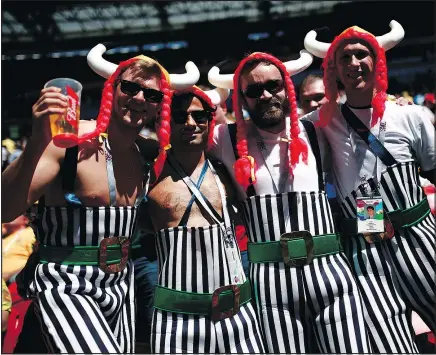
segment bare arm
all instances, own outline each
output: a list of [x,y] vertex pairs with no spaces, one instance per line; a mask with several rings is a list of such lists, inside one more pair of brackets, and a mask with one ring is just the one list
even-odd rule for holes
[[42,89],[40,98],[33,107],[33,115],[34,119],[32,136],[29,140],[23,152],[2,174],[2,222],[9,222],[25,212],[33,203],[41,197],[46,186],[50,184],[55,178],[59,172],[61,161],[65,153],[65,149],[57,148],[51,141],[51,135],[49,125],[49,114],[56,113],[62,113],[65,108],[53,107],[53,105],[64,106],[62,97],[56,89],[50,88]]

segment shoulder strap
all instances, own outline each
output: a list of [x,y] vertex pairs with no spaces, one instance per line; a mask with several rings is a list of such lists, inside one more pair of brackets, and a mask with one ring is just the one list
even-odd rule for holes
[[[179,221],[179,226],[181,226],[185,227],[187,224],[192,207],[193,204],[195,200],[195,196],[196,195],[192,194],[191,199],[187,207],[183,216],[182,217],[180,223]],[[206,160],[204,164],[199,178],[196,185],[196,186],[199,190],[206,174],[208,167],[207,161]]]
[[341,105],[342,114],[349,125],[365,142],[374,155],[381,159],[382,162],[387,166],[391,166],[397,163],[397,162],[385,147],[381,143],[370,131],[351,110],[346,104]]
[[315,157],[318,174],[318,179],[319,189],[320,191],[324,191],[324,186],[323,173],[321,156],[317,137],[316,131],[314,126],[312,122],[307,120],[301,120],[301,122],[305,128],[306,131],[308,136],[311,147]]
[[77,173],[78,155],[78,145],[66,149],[65,156],[63,163],[61,167],[62,189],[63,187],[64,192],[73,192],[74,190],[75,181]]
[[107,138],[103,138],[103,146],[105,154],[106,166],[108,181],[109,192],[110,202],[110,206],[115,206],[116,204],[116,183],[114,173],[113,163],[111,149],[109,143],[109,139]]
[[228,129],[232,145],[233,151],[234,151],[235,159],[237,159],[239,158],[236,146],[236,141],[237,125],[235,124],[227,124]]
[[[167,154],[167,160],[168,162],[176,172],[177,172],[189,189],[195,196],[195,197],[212,219],[218,224],[222,223],[224,221],[219,214],[215,210],[211,204],[205,196],[199,191],[197,187],[191,179],[186,174],[181,168],[175,159],[171,154]],[[226,205],[224,200],[223,205],[223,211]],[[214,173],[214,169],[210,169]],[[223,198],[223,196],[220,197]]]

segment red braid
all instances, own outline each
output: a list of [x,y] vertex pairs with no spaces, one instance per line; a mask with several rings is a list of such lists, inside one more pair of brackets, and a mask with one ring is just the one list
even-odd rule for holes
[[375,83],[374,87],[375,91],[372,102],[373,111],[371,121],[371,128],[382,118],[384,113],[387,94],[386,93],[388,86],[387,67],[386,62],[385,51],[380,45],[375,37],[371,34],[351,27],[335,38],[330,46],[326,56],[323,61],[325,93],[329,102],[323,105],[320,110],[320,121],[317,123],[321,126],[324,126],[330,122],[337,107],[336,101],[338,93],[337,94],[336,75],[335,54],[340,45],[344,40],[351,39],[361,39],[369,44],[374,52],[376,60],[375,69]]
[[233,108],[236,116],[237,132],[237,150],[240,158],[236,161],[234,167],[236,179],[246,190],[250,183],[256,183],[255,175],[257,168],[254,159],[248,155],[248,145],[245,122],[242,117],[242,106],[240,102],[239,83],[241,73],[246,64],[253,61],[266,61],[276,66],[280,71],[284,79],[290,110],[290,132],[291,142],[289,146],[289,171],[291,175],[297,163],[302,159],[307,165],[308,153],[308,149],[307,145],[299,136],[300,132],[297,108],[295,89],[289,74],[286,69],[285,65],[275,57],[266,53],[254,53],[241,61],[234,74],[233,81]]
[[173,93],[170,89],[170,86],[168,82],[165,77],[162,77],[161,82],[161,89],[164,95],[161,105],[160,111],[160,117],[157,118],[155,125],[156,134],[158,138],[160,148],[159,149],[159,153],[154,164],[155,179],[156,183],[163,169],[166,160],[167,152],[170,146],[171,126],[170,128],[171,112],[171,100]]
[[102,95],[100,108],[99,113],[97,119],[97,125],[95,130],[91,132],[85,134],[79,138],[79,144],[80,144],[97,136],[106,131],[109,124],[112,112],[113,99],[114,95],[115,87],[115,82],[119,77],[123,71],[138,59],[133,58],[122,62],[121,61],[114,73],[105,81]]

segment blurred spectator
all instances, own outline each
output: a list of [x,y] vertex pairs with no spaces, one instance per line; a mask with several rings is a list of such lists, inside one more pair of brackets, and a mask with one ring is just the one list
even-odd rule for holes
[[8,323],[8,319],[11,311],[12,305],[11,296],[8,288],[6,284],[4,279],[2,277],[2,315],[1,319],[2,327],[1,326],[2,334],[2,344],[6,333]]
[[7,150],[10,155],[14,150],[15,148],[15,143],[12,139],[8,138],[6,138],[2,140],[2,146],[6,147]]
[[325,89],[322,76],[313,74],[309,74],[303,81],[300,87],[299,94],[299,99],[301,111],[301,116],[302,116],[315,110],[322,106],[327,100],[325,97]]
[[8,161],[10,153],[8,151],[6,147],[2,145],[2,172],[8,165]]
[[29,225],[29,219],[25,215],[21,215],[11,222],[2,224],[2,278],[8,282],[13,282],[16,276],[25,265],[33,249],[33,245],[35,241],[35,236],[33,230]]
[[434,113],[436,113],[435,110],[436,106],[435,101],[435,94],[433,93],[427,93],[424,97],[424,103],[423,101],[424,106],[428,108]]
[[422,105],[424,102],[424,98],[425,98],[423,94],[419,93],[415,95],[413,99],[414,104],[418,105]]
[[401,95],[404,98],[409,102],[413,103],[413,98],[409,93],[408,91],[403,91]]
[[10,154],[8,160],[8,164],[10,164],[16,159],[20,156],[24,149],[27,142],[27,138],[23,137],[21,139],[17,141],[15,147],[14,151]]

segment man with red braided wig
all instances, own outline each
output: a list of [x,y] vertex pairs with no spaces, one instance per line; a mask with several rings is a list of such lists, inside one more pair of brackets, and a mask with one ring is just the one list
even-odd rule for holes
[[225,170],[205,157],[205,153],[211,144],[215,123],[216,106],[228,96],[228,91],[212,90],[204,92],[195,86],[186,90],[173,92],[171,107],[171,119],[165,127],[161,125],[157,132],[161,144],[165,147],[166,155],[157,178],[152,177],[152,183],[147,196],[147,207],[156,235],[156,244],[158,259],[158,281],[154,293],[154,308],[151,337],[151,348],[153,353],[264,353],[264,348],[260,331],[251,299],[251,286],[244,273],[239,248],[235,238],[233,221],[238,217],[232,208],[233,188]]
[[[415,310],[432,330],[436,331],[436,277],[435,222],[419,179],[418,166],[421,175],[431,182],[435,183],[435,130],[420,108],[414,105],[400,106],[385,100],[388,82],[385,51],[395,46],[404,36],[404,30],[398,22],[391,20],[389,33],[378,37],[356,26],[350,27],[337,36],[331,44],[316,41],[316,31],[310,31],[305,37],[305,48],[317,56],[323,58],[324,80],[328,102],[320,110],[305,117],[320,124],[331,148],[333,177],[343,218],[341,223],[345,252],[351,263],[366,306],[365,318],[374,352],[386,353],[416,353],[410,318],[411,310]],[[361,223],[361,209],[370,199],[377,204],[382,218],[380,227],[375,228]],[[345,87],[347,102],[343,105],[337,105],[337,77]]]
[[[39,246],[22,272],[21,276],[25,294],[33,299],[49,352],[76,353],[133,353],[135,327],[134,306],[133,264],[129,257],[129,245],[138,206],[144,195],[145,177],[139,151],[134,142],[143,126],[150,120],[155,120],[160,110],[163,121],[170,116],[169,105],[171,99],[170,76],[155,60],[141,56],[122,62],[118,66],[104,61],[101,55],[106,48],[100,44],[89,53],[88,60],[92,68],[107,78],[104,87],[101,107],[97,121],[81,121],[79,127],[81,137],[79,146],[64,150],[53,145],[49,125],[49,115],[64,111],[66,98],[54,87],[43,89],[39,99],[33,107],[33,133],[23,153],[2,175],[3,199],[7,199],[8,209],[3,210],[2,220],[12,220],[38,200],[39,213],[35,220]],[[199,79],[198,69],[191,75],[186,74],[185,85],[191,85]]]
[[[241,60],[234,74],[220,75],[217,66],[209,70],[209,82],[218,87],[233,89],[233,99],[237,130],[232,133],[232,125],[219,125],[215,132],[212,154],[224,164],[234,179],[243,207],[249,238],[248,250],[250,265],[250,279],[252,283],[260,322],[269,353],[300,353],[320,351],[325,353],[348,352],[369,352],[364,321],[361,297],[347,260],[342,252],[325,191],[322,166],[325,162],[324,145],[310,121],[299,122],[294,87],[290,77],[308,67],[312,62],[312,57],[307,51],[301,51],[299,60],[283,63],[272,55],[264,53],[254,53]],[[250,120],[242,120],[242,107],[250,114]],[[234,155],[232,149],[232,141],[236,147]]]

